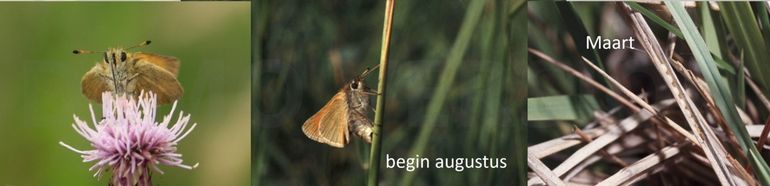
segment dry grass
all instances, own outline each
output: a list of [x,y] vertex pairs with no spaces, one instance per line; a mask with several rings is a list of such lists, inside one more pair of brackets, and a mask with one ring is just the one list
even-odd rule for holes
[[[720,73],[696,68],[703,63],[703,50],[694,45],[692,30],[681,28],[688,41],[682,45],[684,39],[671,33],[669,38],[660,38],[649,21],[648,17],[624,3],[604,3],[602,16],[615,15],[625,24],[612,25],[624,29],[639,41],[639,50],[619,52],[605,55],[626,60],[604,59],[595,63],[585,58],[585,53],[576,52],[580,44],[566,42],[564,47],[543,47],[543,43],[559,43],[561,36],[569,41],[577,36],[562,36],[547,26],[546,21],[530,12],[531,21],[542,33],[542,39],[531,41],[530,48],[530,68],[542,69],[549,73],[534,73],[541,78],[557,81],[578,82],[591,91],[574,91],[591,93],[607,107],[615,106],[625,111],[619,112],[599,108],[588,123],[569,123],[580,127],[571,132],[528,146],[527,162],[533,173],[529,175],[528,185],[629,185],[633,184],[650,185],[758,185],[767,183],[763,161],[755,161],[757,157],[748,150],[743,139],[750,137],[749,143],[757,144],[756,139],[761,138],[759,148],[761,153],[770,147],[763,143],[768,139],[764,125],[758,125],[770,110],[770,104],[763,91],[761,83],[757,84],[744,67],[740,57],[729,59],[736,75],[724,75],[729,78],[735,77],[745,82],[747,91],[730,90],[723,96],[725,80],[711,75]],[[655,79],[645,83],[653,84],[645,89],[631,87],[634,80],[628,80],[624,66],[613,68],[612,63],[633,64],[627,61],[639,61]],[[722,10],[714,3],[693,3],[681,7],[693,11],[705,5],[704,11],[718,12]],[[553,83],[553,88],[537,88],[536,95],[563,91],[569,94],[575,94],[558,87],[560,83]],[[654,3],[646,3],[645,7],[661,8],[657,14],[668,15],[665,11],[679,8],[673,5],[664,6]],[[664,17],[671,25],[683,27],[681,12],[674,12],[675,21]],[[743,56],[732,50],[723,50],[725,56]],[[729,96],[731,91],[746,98],[735,98]],[[561,62],[556,59],[573,59],[568,62]],[[743,103],[728,107],[733,101]],[[657,96],[648,98],[649,92]],[[738,114],[728,116],[728,111]],[[558,121],[556,125],[570,122]],[[544,125],[536,122],[529,125]],[[739,130],[731,129],[738,125]],[[729,82],[732,88],[735,82]],[[705,55],[713,55],[707,51]],[[561,73],[565,76],[553,75]]]

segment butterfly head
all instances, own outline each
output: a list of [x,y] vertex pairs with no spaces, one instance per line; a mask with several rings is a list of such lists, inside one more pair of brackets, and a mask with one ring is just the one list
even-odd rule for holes
[[121,48],[111,48],[109,49],[103,53],[103,61],[108,64],[113,65],[111,64],[119,65],[125,63],[129,57],[125,50]]
[[371,68],[367,68],[362,74],[357,76],[349,83],[349,87],[348,87],[350,91],[365,92],[370,92],[371,90],[367,87],[365,86],[364,81],[366,76],[373,71],[379,67],[379,65],[377,65]]

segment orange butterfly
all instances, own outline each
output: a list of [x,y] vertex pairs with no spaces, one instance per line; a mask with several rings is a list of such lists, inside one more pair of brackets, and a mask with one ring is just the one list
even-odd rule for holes
[[[122,48],[111,48],[103,53],[103,60],[99,62],[81,78],[82,93],[89,99],[96,102],[101,103],[102,92],[109,91],[119,94],[128,94],[136,97],[142,91],[150,91],[157,94],[158,104],[168,104],[180,98],[183,93],[183,89],[177,79],[179,68],[179,60],[173,57],[164,56],[142,52],[128,53]],[[74,50],[73,53],[78,54],[89,54],[98,52],[79,50]],[[149,45],[151,41],[147,40],[136,46],[127,48],[130,49]]]
[[373,95],[377,95],[377,93],[364,85],[363,79],[373,70],[379,66],[375,66],[371,69],[368,69],[341,88],[338,93],[333,96],[331,100],[303,124],[302,129],[305,135],[318,142],[327,144],[334,147],[341,148],[349,142],[349,134],[352,133],[364,139],[367,143],[371,143],[372,125],[366,115],[369,108],[369,96]]

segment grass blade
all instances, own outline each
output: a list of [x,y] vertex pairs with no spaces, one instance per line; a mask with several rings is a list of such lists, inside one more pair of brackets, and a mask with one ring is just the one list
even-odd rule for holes
[[[693,21],[689,17],[681,2],[666,2],[666,5],[673,15],[675,22],[679,25],[683,32],[685,39],[697,62],[703,76],[710,88],[709,90],[714,98],[716,103],[737,139],[742,148],[747,154],[751,161],[752,166],[757,171],[759,179],[764,185],[770,184],[770,170],[754,146],[737,112],[735,104],[727,83],[723,80],[716,66],[713,58],[709,53],[707,48],[705,42],[698,32]],[[726,9],[731,9],[731,7],[721,6],[723,12]],[[722,15],[726,19],[730,19],[728,15]]]
[[[589,36],[593,38],[597,37],[597,33],[593,33],[589,32],[588,28],[584,22],[579,16],[577,11],[572,2],[555,2],[556,5],[562,18],[562,22],[566,25],[566,29],[568,30],[572,37],[573,42],[577,44],[587,43],[587,37]],[[605,70],[604,63],[599,51],[594,48],[589,49],[584,47],[576,47],[581,56],[586,56],[593,61],[597,62],[597,64],[601,69]],[[615,104],[609,98],[600,100],[600,104],[604,106]],[[597,80],[602,83],[602,85],[606,86],[610,84],[602,79]],[[578,61],[580,57],[576,56],[573,58]],[[592,74],[592,77],[599,77],[595,75],[597,74]]]
[[[557,7],[561,15],[562,19],[570,33],[573,37],[574,43],[586,43],[586,38],[582,36],[595,36],[595,33],[589,33],[585,25],[578,15],[573,6],[571,2],[556,2]],[[582,56],[589,56],[589,60],[590,59],[597,62],[600,68],[604,69],[602,61],[598,51],[595,49],[589,49],[582,47],[576,47]]]
[[[590,118],[593,111],[599,108],[594,95],[574,95],[572,96],[554,96],[542,97],[528,98],[527,103],[528,112],[527,119],[531,121],[558,120],[586,120]],[[578,123],[584,123],[583,121]]]
[[[714,56],[719,58],[723,58],[720,48],[722,47],[719,37],[719,33],[717,32],[715,23],[713,20],[708,2],[698,2],[698,6],[700,13],[703,25],[702,30],[704,38],[708,47],[710,51]],[[684,37],[679,37],[682,38]]]
[[[459,68],[474,31],[481,15],[486,0],[479,0],[470,2],[460,30],[449,53],[445,66],[441,75],[437,86],[428,105],[427,111],[419,132],[418,136],[408,154],[423,154],[428,143],[428,141],[435,126],[456,74]],[[415,175],[418,171],[406,172],[398,185],[411,185]]]
[[640,13],[655,23],[671,32],[680,38],[683,38],[683,35],[681,31],[675,26],[670,24],[658,16],[653,12],[635,2],[624,2],[632,9]]
[[532,154],[528,154],[527,159],[528,166],[532,168],[536,175],[540,177],[547,185],[558,186],[566,186],[566,184],[552,171],[542,162],[534,156]]
[[726,26],[734,37],[737,44],[745,53],[746,65],[757,83],[764,88],[766,95],[770,89],[767,83],[770,83],[770,74],[767,74],[770,69],[770,54],[768,54],[768,49],[763,38],[762,33],[757,22],[754,18],[754,14],[749,2],[720,2],[721,14]]

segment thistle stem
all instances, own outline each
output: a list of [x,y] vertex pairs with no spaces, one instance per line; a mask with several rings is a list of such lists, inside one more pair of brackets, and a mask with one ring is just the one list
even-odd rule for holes
[[386,0],[386,4],[384,20],[380,62],[380,68],[378,82],[378,87],[377,91],[379,94],[376,99],[375,114],[370,155],[368,182],[368,186],[374,186],[378,184],[379,173],[381,152],[382,136],[383,111],[385,102],[386,84],[388,64],[389,48],[390,40],[391,36],[393,12],[395,4],[395,0]]

